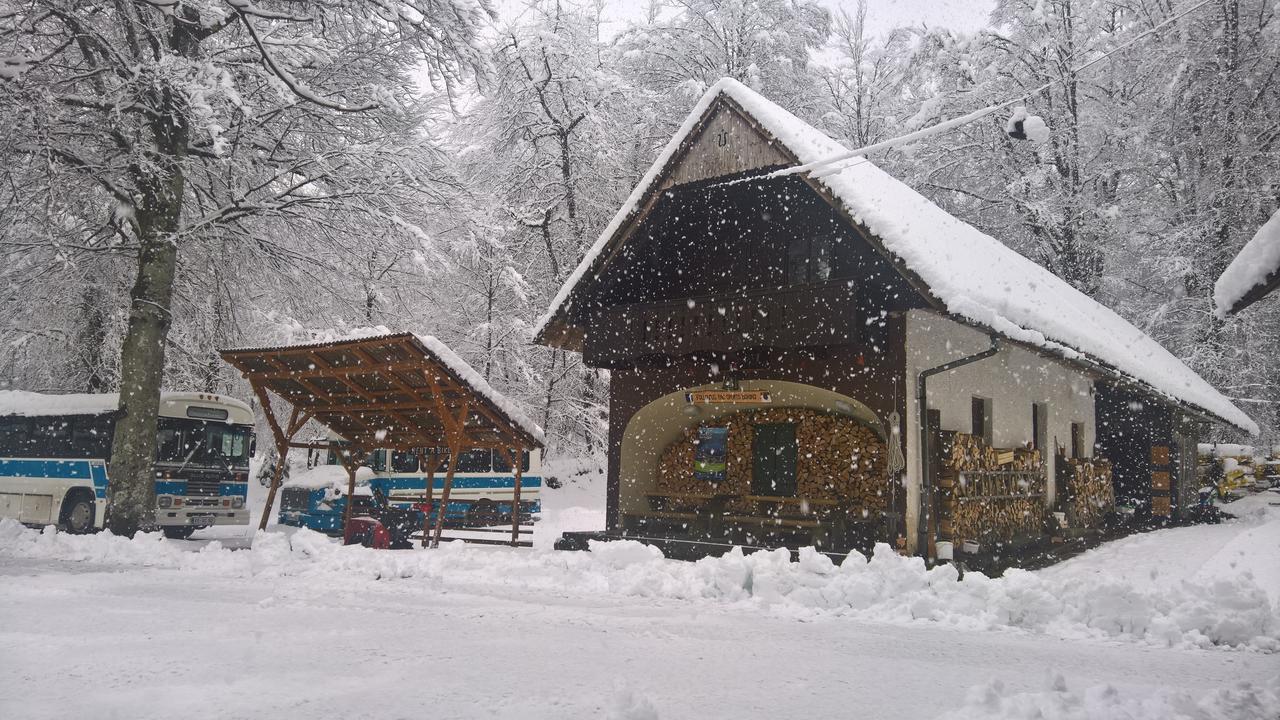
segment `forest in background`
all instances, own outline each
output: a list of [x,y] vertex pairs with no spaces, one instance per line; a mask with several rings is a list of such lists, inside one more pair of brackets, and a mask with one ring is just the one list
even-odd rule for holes
[[[389,64],[375,43],[353,43],[331,53],[322,34],[285,37],[296,2],[137,2],[194,8],[196,21],[226,5],[254,19],[224,41],[226,54],[251,40],[271,49],[285,71],[251,87],[232,64],[196,63],[181,69],[181,104],[190,120],[190,154],[165,357],[165,387],[250,396],[246,384],[216,355],[217,348],[291,342],[375,324],[437,335],[544,426],[555,449],[599,449],[607,424],[607,375],[582,367],[580,356],[531,345],[532,328],[565,279],[706,87],[722,76],[735,77],[851,147],[875,143],[1054,83],[1025,102],[1052,130],[1046,144],[1016,143],[1004,133],[1005,114],[871,158],[949,211],[1037,261],[1150,334],[1250,413],[1273,440],[1280,431],[1280,300],[1274,296],[1223,323],[1213,317],[1212,284],[1234,255],[1280,203],[1280,29],[1274,0],[1211,0],[1170,27],[1082,73],[1074,68],[1195,4],[1186,0],[999,0],[987,29],[973,34],[915,26],[874,34],[865,30],[874,2],[835,13],[807,0],[663,0],[635,21],[603,31],[601,5],[540,1],[505,17],[479,0],[419,0],[381,3],[455,12],[441,45]],[[0,0],[0,257],[4,311],[0,316],[0,387],[55,392],[115,391],[140,242],[119,201],[91,167],[100,139],[76,112],[129,113],[111,94],[54,95],[12,47],[29,12],[68,3]],[[364,87],[380,106],[371,112],[319,102],[289,118],[310,92],[333,98]],[[323,179],[304,192],[274,190],[304,167],[323,167]],[[244,146],[278,159],[285,138],[291,143],[290,168],[245,158]]]

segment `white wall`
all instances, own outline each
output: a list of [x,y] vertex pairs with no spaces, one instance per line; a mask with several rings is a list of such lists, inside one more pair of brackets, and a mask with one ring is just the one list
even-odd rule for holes
[[[1022,446],[1032,441],[1032,403],[1043,403],[1047,408],[1046,441],[1046,468],[1048,475],[1048,503],[1054,502],[1054,440],[1070,454],[1071,422],[1083,423],[1085,455],[1091,455],[1095,436],[1093,381],[1086,373],[1064,362],[1005,344],[997,355],[929,378],[927,402],[930,409],[940,410],[942,430],[972,432],[971,400],[975,395],[992,399],[992,438],[994,447],[1008,448]],[[916,401],[918,372],[990,348],[989,335],[927,310],[910,310],[906,320],[907,431],[907,546],[915,552],[920,492],[920,439]]]

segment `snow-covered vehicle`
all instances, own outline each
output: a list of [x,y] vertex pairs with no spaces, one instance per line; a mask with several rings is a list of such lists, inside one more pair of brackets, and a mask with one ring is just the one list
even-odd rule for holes
[[[343,535],[343,520],[347,502],[348,474],[342,466],[335,463],[318,466],[307,471],[295,474],[282,484],[281,491],[279,522],[285,525],[304,528],[335,536]],[[365,465],[357,470],[355,494],[357,498],[373,496],[368,484],[373,477],[373,470]]]
[[[449,525],[488,526],[509,523],[513,512],[514,488],[514,471],[501,452],[474,448],[459,455],[445,520]],[[297,474],[282,484],[280,523],[334,535],[341,535],[348,479],[346,470],[339,464],[335,448],[330,448],[325,464]],[[427,506],[427,474],[419,461],[418,453],[379,449],[369,453],[357,474],[357,495],[371,495],[375,490],[383,494],[390,505],[401,510],[431,515],[431,523],[435,520],[434,509],[443,491],[447,459],[439,459],[433,476],[431,496],[436,503]],[[540,510],[540,456],[535,449],[522,457],[521,497],[518,510],[521,523],[532,522]]]
[[[56,524],[73,533],[86,533],[103,527],[107,505],[110,457],[118,404],[117,394],[86,394],[54,395],[16,391],[0,391],[0,515],[35,525]],[[238,400],[213,394],[164,392],[160,400],[155,478],[157,524],[169,537],[184,538],[199,528],[215,525],[244,525],[249,521],[246,506],[249,459],[253,452],[254,416],[248,405]]]

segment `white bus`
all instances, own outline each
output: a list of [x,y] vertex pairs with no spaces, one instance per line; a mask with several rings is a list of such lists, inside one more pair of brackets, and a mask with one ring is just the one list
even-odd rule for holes
[[[541,511],[540,494],[542,483],[539,450],[526,451],[521,459],[521,490],[519,508],[514,507],[514,471],[503,453],[486,449],[471,449],[460,454],[445,515],[446,522],[452,526],[490,526],[510,523],[513,512],[518,512],[521,524],[532,522]],[[367,455],[363,463],[372,473],[361,482],[366,491],[380,490],[394,506],[429,514],[426,522],[434,522],[443,490],[448,462],[446,451],[438,451],[438,464],[433,476],[432,491],[433,506],[429,509],[422,500],[427,496],[426,467],[420,467],[418,453],[378,448]],[[279,517],[281,523],[333,534],[342,532],[342,518],[346,500],[341,494],[346,490],[345,475],[324,474],[317,469],[298,475],[283,485]],[[337,448],[329,448],[327,465],[338,465]],[[342,439],[332,436],[326,440],[340,446]],[[331,488],[329,484],[335,477],[337,483]]]
[[[55,395],[15,391],[0,391],[0,515],[33,525],[55,524],[72,533],[92,532],[104,527],[109,479],[108,464],[119,402],[116,394]],[[164,392],[160,400],[156,463],[156,523],[169,537],[186,538],[197,529],[213,525],[243,525],[248,523],[247,497],[248,463],[253,450],[254,416],[249,406],[238,400],[213,394]]]

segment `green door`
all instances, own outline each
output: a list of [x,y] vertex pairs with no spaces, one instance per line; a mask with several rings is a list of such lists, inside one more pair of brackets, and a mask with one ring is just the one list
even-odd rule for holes
[[782,496],[794,496],[796,492],[796,478],[797,452],[795,436],[795,425],[787,423],[755,425],[754,432],[752,492],[757,495]]

